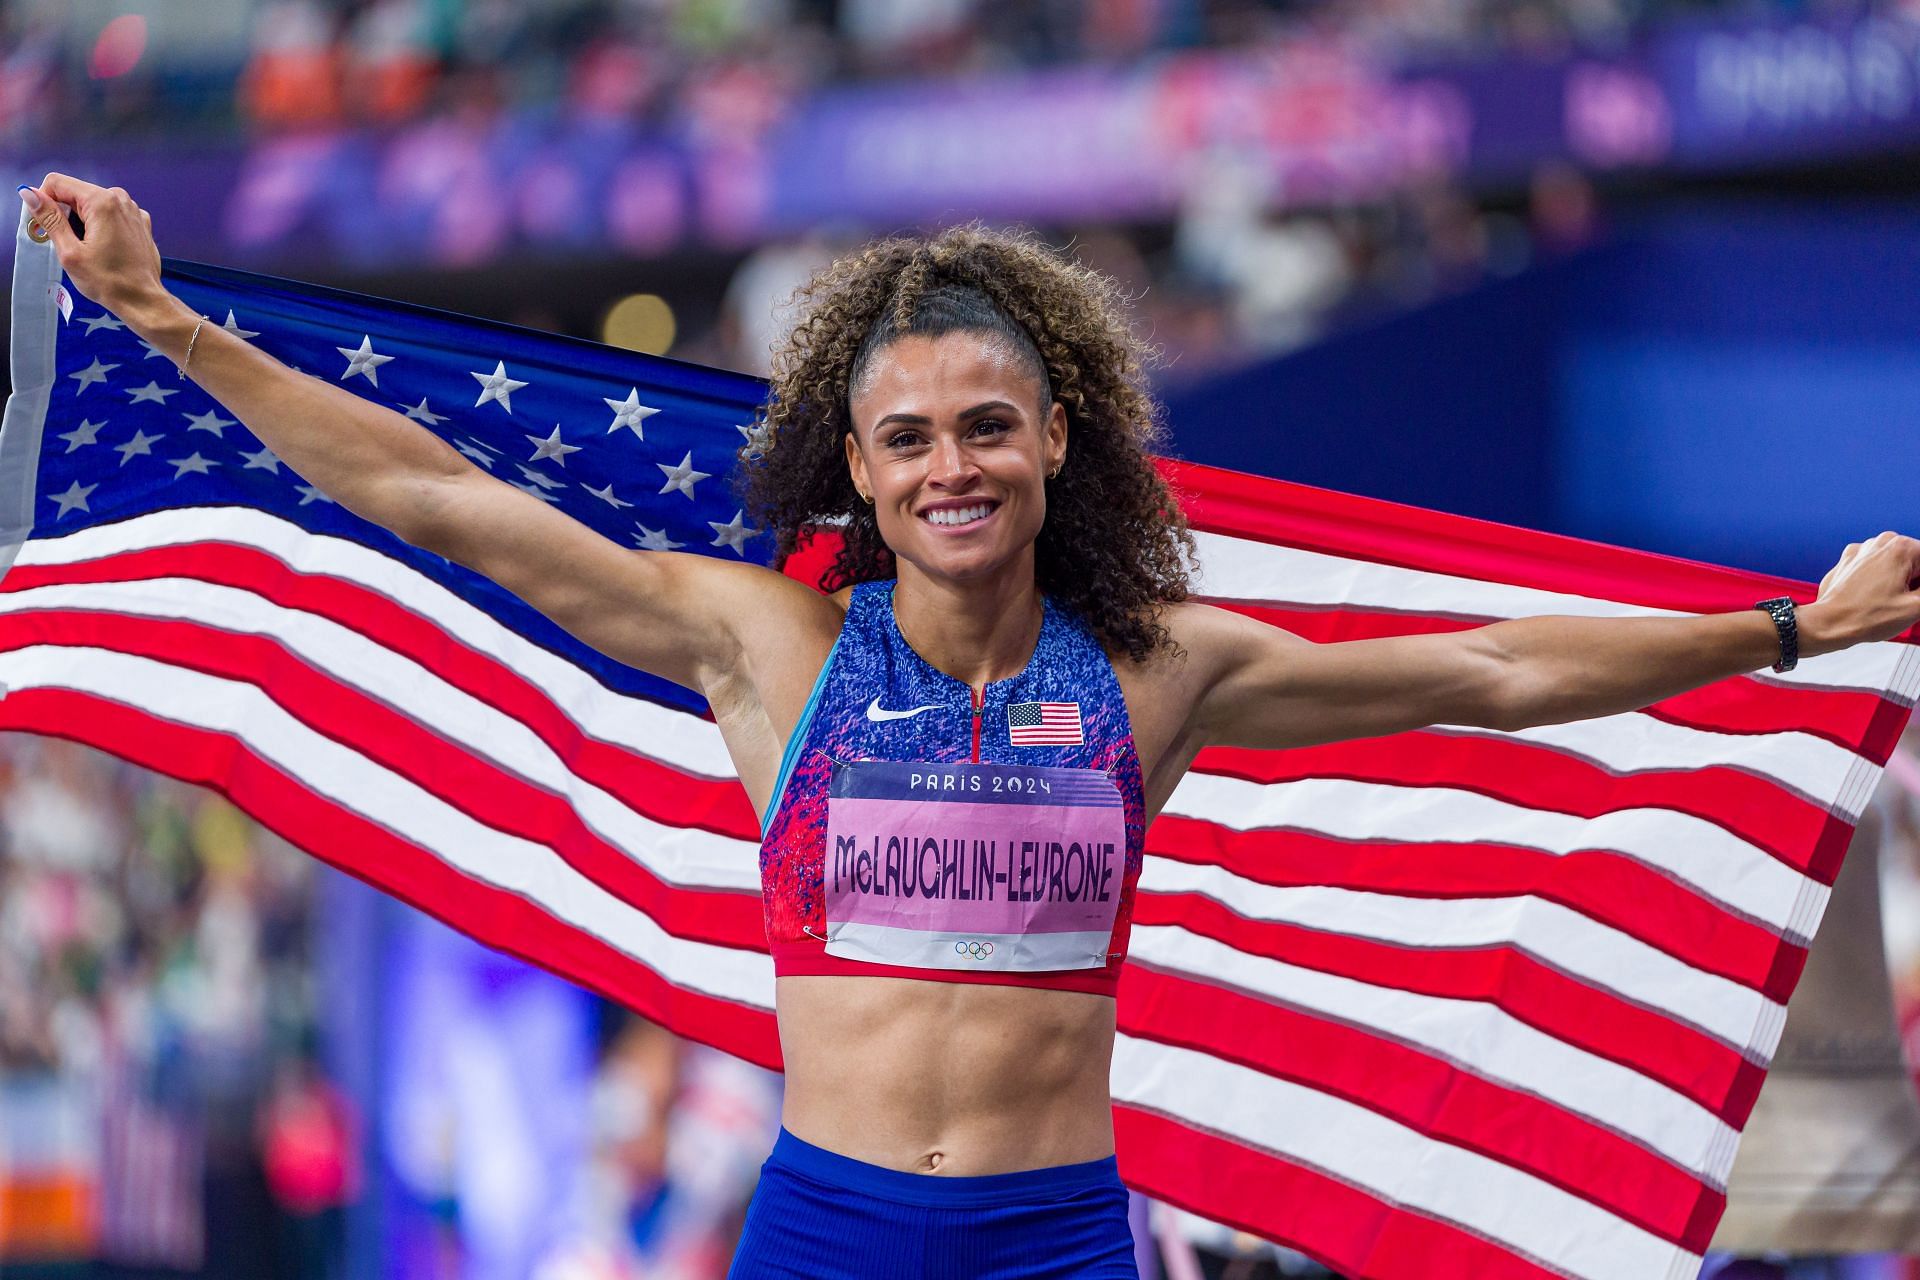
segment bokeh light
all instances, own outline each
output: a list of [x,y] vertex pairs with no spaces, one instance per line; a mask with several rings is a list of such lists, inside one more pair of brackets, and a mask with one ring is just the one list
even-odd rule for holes
[[624,296],[608,310],[602,325],[602,340],[609,345],[656,355],[663,355],[671,348],[676,334],[676,320],[671,306],[659,295],[647,293]]
[[107,23],[94,43],[89,60],[90,74],[97,79],[110,79],[124,75],[137,65],[146,49],[148,31],[146,19],[138,14],[126,14],[115,18]]

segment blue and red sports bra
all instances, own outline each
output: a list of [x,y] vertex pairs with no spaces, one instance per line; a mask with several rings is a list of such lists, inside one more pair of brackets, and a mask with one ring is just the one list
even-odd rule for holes
[[760,849],[764,919],[776,974],[866,974],[1063,989],[1113,995],[1127,948],[1145,830],[1142,776],[1125,704],[1109,658],[1089,630],[1047,598],[1034,655],[1020,675],[987,684],[982,692],[930,665],[906,643],[894,619],[892,580],[854,586],[843,626],[784,753]]

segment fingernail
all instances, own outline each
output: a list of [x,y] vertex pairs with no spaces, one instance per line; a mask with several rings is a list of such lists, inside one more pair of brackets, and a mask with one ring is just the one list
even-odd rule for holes
[[38,194],[32,187],[23,184],[17,189],[23,201],[29,209],[36,210],[40,207],[41,202]]

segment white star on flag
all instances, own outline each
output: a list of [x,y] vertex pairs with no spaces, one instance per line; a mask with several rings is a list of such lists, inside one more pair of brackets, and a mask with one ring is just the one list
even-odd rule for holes
[[137,428],[134,436],[124,443],[112,447],[121,453],[120,465],[124,466],[134,455],[150,455],[152,451],[150,445],[165,437],[160,435],[148,436],[142,430]]
[[183,414],[189,421],[189,430],[207,430],[221,438],[225,426],[236,425],[234,421],[222,419],[216,410],[201,415]]
[[744,425],[736,425],[736,429],[742,436],[747,450],[750,456],[757,456],[765,453],[771,447],[770,424],[760,423],[751,427]]
[[176,469],[175,479],[181,478],[187,473],[208,474],[211,468],[220,464],[204,457],[197,451],[186,458],[169,460]]
[[544,439],[528,434],[524,437],[536,444],[536,452],[528,461],[537,461],[543,458],[552,458],[561,465],[565,466],[565,454],[581,451],[581,447],[565,445],[561,439],[561,427],[556,423],[552,433]]
[[60,438],[68,441],[67,454],[83,446],[95,443],[97,431],[108,423],[102,422],[96,423],[84,418],[75,431],[60,434]]
[[79,382],[79,386],[75,392],[76,396],[82,393],[93,383],[106,381],[106,374],[121,366],[117,364],[105,364],[96,358],[87,368],[68,375]]
[[465,442],[458,442],[454,446],[458,451],[477,463],[491,470],[493,466],[493,459],[486,453],[469,443]]
[[686,544],[674,541],[667,537],[664,530],[653,530],[642,524],[637,524],[641,535],[634,535],[635,541],[641,549],[653,551],[670,551],[681,547]]
[[616,508],[633,506],[633,504],[619,499],[613,495],[611,481],[602,489],[595,489],[589,486],[582,486],[589,493]]
[[76,478],[64,494],[50,495],[52,501],[60,505],[61,509],[56,515],[57,519],[67,514],[76,507],[82,511],[90,511],[86,498],[98,485],[81,486]]
[[89,336],[101,328],[105,328],[118,331],[126,328],[125,324],[107,312],[103,311],[99,315],[88,317],[81,317],[81,322],[85,325]]
[[376,354],[372,349],[369,335],[363,335],[363,341],[358,349],[335,347],[340,354],[348,358],[348,367],[338,378],[342,381],[357,375],[364,375],[373,385],[377,386],[377,368],[385,363],[392,361],[396,357]]
[[155,345],[144,339],[139,339],[141,345],[145,348],[147,353],[144,359],[151,359],[156,358],[171,359]]
[[151,380],[145,387],[129,389],[130,403],[139,403],[145,401],[163,404],[167,397],[178,393],[178,389],[162,389],[157,382]]
[[245,330],[238,325],[234,311],[230,308],[225,321],[220,327],[235,336],[244,340],[259,335],[258,331]]
[[644,439],[643,423],[646,418],[661,410],[641,405],[638,399],[637,388],[633,388],[624,402],[604,397],[606,405],[616,414],[608,431],[609,435],[624,427],[631,428],[637,438]]
[[247,459],[242,469],[265,469],[276,475],[279,473],[280,459],[267,448],[263,448],[257,452],[241,451],[241,456]]
[[552,490],[565,487],[565,483],[553,479],[536,471],[524,464],[515,464],[528,481],[539,486],[543,490]]
[[427,400],[424,396],[418,405],[412,407],[398,406],[404,409],[404,416],[410,419],[423,422],[429,425],[435,425],[446,420],[446,415],[439,415],[430,410]]
[[510,396],[512,392],[527,386],[527,382],[512,379],[506,375],[503,361],[498,361],[494,372],[490,374],[470,373],[481,385],[482,391],[474,406],[478,407],[492,400],[497,401],[511,414]]
[[304,506],[316,500],[331,503],[335,502],[332,498],[313,486],[304,484],[294,486],[304,494],[298,505]]
[[543,488],[528,484],[509,481],[513,487],[549,503],[559,504],[561,500],[549,493]]
[[707,521],[717,534],[710,545],[727,547],[733,550],[736,554],[744,557],[743,543],[750,537],[756,534],[758,530],[743,523],[743,511],[737,510],[730,523]]
[[684,494],[690,501],[694,499],[694,486],[700,479],[709,478],[710,474],[695,470],[691,464],[691,455],[689,450],[678,465],[670,467],[665,464],[654,464],[662,470],[666,477],[666,481],[658,492],[662,494],[677,490]]

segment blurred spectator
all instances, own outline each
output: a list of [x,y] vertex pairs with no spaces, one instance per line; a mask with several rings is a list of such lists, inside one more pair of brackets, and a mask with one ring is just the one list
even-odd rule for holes
[[254,25],[254,53],[238,79],[238,98],[250,120],[268,127],[287,127],[332,122],[340,116],[342,104],[340,74],[344,59],[335,41],[335,24],[319,0],[272,0],[259,11]]
[[200,1267],[234,1274],[272,1267],[263,1252],[264,1220],[233,1231],[216,1231],[222,1198],[259,1180],[258,1155],[248,1121],[274,1061],[311,1032],[305,953],[313,865],[305,855],[246,820],[220,797],[146,772],[70,742],[0,734],[0,1135],[0,1260],[35,1252],[91,1256],[135,1266]]
[[228,80],[239,82],[238,112],[187,42],[156,42],[137,63],[138,76],[86,77],[104,21],[98,6],[68,6],[53,0],[13,0],[0,9],[0,96],[9,130],[103,126],[132,119],[151,125],[221,113],[269,130],[300,129],[358,119],[395,123],[432,110],[449,80],[494,79],[507,104],[538,106],[572,98],[638,120],[711,116],[717,82],[744,99],[782,101],[831,82],[991,72],[1085,63],[1123,63],[1195,47],[1279,46],[1304,37],[1332,40],[1370,57],[1398,60],[1504,51],[1525,56],[1557,55],[1572,46],[1617,46],[1650,22],[1719,10],[1733,16],[1801,10],[1798,0],[1191,0],[554,0],[536,6],[512,0],[221,0],[224,9],[251,16],[251,51],[238,47]]
[[334,1280],[342,1274],[345,1209],[359,1194],[360,1176],[355,1114],[346,1097],[325,1077],[313,1056],[304,1054],[284,1060],[259,1113],[258,1128],[268,1186],[281,1211],[281,1275],[288,1280]]

